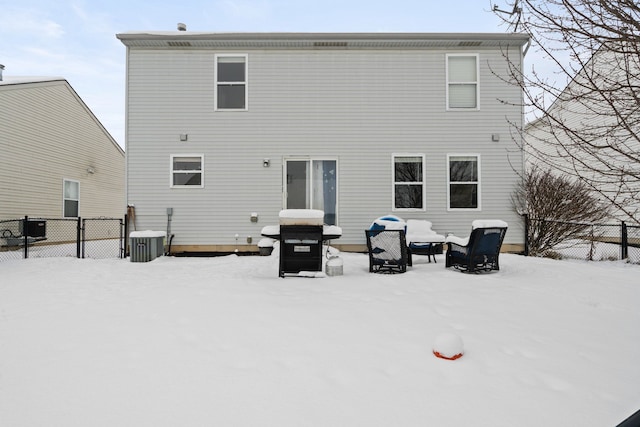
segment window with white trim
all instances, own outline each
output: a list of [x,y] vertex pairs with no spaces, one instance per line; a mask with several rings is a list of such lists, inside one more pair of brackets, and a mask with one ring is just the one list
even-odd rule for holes
[[446,54],[447,66],[447,109],[479,109],[478,54]]
[[200,188],[204,187],[203,166],[203,155],[195,154],[187,154],[185,155],[171,155],[171,177],[170,186],[173,188],[179,187]]
[[215,55],[215,71],[216,93],[215,110],[247,110],[247,54],[225,54],[223,55]]
[[424,155],[418,154],[392,154],[393,168],[393,210],[425,210],[425,159]]
[[480,209],[480,155],[447,155],[448,167],[448,209],[471,209],[476,210]]
[[63,217],[79,217],[79,210],[80,184],[78,181],[63,179]]

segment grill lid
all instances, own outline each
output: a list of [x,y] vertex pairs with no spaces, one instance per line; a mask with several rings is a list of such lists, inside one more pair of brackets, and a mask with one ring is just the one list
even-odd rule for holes
[[280,225],[311,225],[322,226],[324,222],[324,211],[311,209],[286,209],[279,212],[279,219]]

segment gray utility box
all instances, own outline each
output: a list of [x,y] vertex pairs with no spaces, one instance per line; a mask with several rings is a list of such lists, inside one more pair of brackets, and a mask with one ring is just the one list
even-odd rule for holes
[[164,254],[164,235],[160,236],[133,236],[133,232],[130,241],[130,262],[149,262]]

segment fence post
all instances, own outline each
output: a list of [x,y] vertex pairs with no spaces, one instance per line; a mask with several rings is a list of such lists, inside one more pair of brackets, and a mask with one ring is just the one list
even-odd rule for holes
[[84,259],[86,255],[85,251],[86,231],[85,233],[86,225],[86,219],[82,219],[81,234],[81,255],[82,259]]
[[28,258],[28,216],[25,216],[23,221],[24,221],[22,225],[22,234],[24,246],[24,259]]
[[621,223],[621,259],[624,259],[623,260],[628,258],[628,233],[627,226],[624,220]]
[[528,214],[524,214],[524,254],[525,256],[529,256],[529,227],[530,225],[529,220],[529,216]]
[[595,248],[595,231],[593,223],[590,228],[590,233],[589,237],[590,245],[588,257],[589,262],[594,260]]
[[77,258],[81,258],[81,217],[78,217],[77,222],[77,226],[76,247],[76,252]]
[[[123,242],[123,246],[122,259],[126,258],[129,254],[129,244],[128,240],[129,218],[128,214],[125,214],[124,219],[124,231],[122,236],[121,234],[121,237]],[[122,231],[122,226],[121,229]]]

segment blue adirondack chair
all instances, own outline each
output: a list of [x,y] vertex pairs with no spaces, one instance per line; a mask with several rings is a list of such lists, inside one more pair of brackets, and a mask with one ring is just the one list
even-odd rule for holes
[[506,222],[499,220],[477,220],[472,222],[472,230],[470,236],[465,239],[449,235],[444,242],[449,246],[446,255],[446,267],[453,267],[465,272],[481,272],[485,271],[499,270],[499,254],[508,226]]

